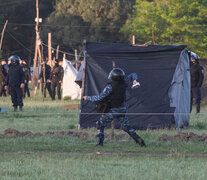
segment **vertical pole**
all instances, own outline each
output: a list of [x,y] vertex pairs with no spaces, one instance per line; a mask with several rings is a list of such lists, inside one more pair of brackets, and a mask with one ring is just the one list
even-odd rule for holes
[[52,65],[51,60],[52,62],[52,56],[51,43],[51,33],[48,33],[48,58],[50,65]]
[[59,53],[59,46],[58,44],[56,51],[56,59],[58,59]]
[[1,36],[0,47],[0,51],[2,48],[2,44],[5,30],[8,23],[8,20],[6,20],[4,27],[2,31]]
[[135,45],[135,35],[133,35],[132,38],[132,45]]
[[155,45],[155,41],[154,32],[154,23],[152,23],[152,39],[153,45]]
[[35,29],[36,33],[36,39],[35,52],[34,61],[33,70],[32,85],[32,95],[34,98],[35,94],[35,81],[36,77],[35,79],[36,73],[36,67],[38,55],[38,37],[39,39],[38,35],[39,36],[38,32],[39,26],[39,11],[38,0],[36,0],[36,25]]
[[[83,72],[82,82],[81,95],[81,99],[80,112],[81,114],[82,108],[83,96],[85,85],[85,77],[86,63],[86,40],[84,40],[83,43],[84,44],[83,47],[84,45],[83,50],[83,54],[84,58],[83,61],[84,65]],[[79,123],[78,128],[80,128],[80,124]],[[79,121],[80,119],[80,113],[79,115]]]
[[76,66],[76,70],[78,70],[78,65],[77,61],[78,61],[77,49],[75,49],[75,54]]
[[[111,139],[114,139],[114,118],[111,123],[112,132],[111,133]],[[115,68],[115,61],[112,61],[112,67]]]

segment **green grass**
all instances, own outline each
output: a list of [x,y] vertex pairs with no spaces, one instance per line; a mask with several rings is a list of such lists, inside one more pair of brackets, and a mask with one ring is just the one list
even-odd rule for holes
[[[0,179],[148,179],[206,179],[207,175],[207,143],[195,141],[184,142],[182,141],[170,141],[162,142],[157,139],[163,134],[174,135],[179,132],[175,129],[167,129],[155,130],[137,131],[140,136],[146,141],[147,147],[142,148],[133,142],[130,138],[117,140],[111,140],[106,138],[104,147],[95,147],[96,139],[95,140],[96,128],[79,130],[77,129],[78,121],[78,114],[79,110],[74,110],[68,111],[64,110],[64,106],[70,104],[76,104],[80,101],[63,100],[59,101],[51,101],[48,97],[43,101],[39,93],[36,98],[26,98],[24,101],[24,112],[12,112],[11,101],[9,97],[0,97],[0,107],[7,109],[10,112],[0,114],[0,134],[3,134],[4,130],[8,128],[13,128],[19,131],[44,132],[50,131],[67,130],[78,132],[84,132],[92,135],[88,140],[70,136],[60,137],[50,135],[33,138],[24,137],[20,138],[6,137],[8,138],[0,138]],[[207,113],[207,106],[202,105],[200,115],[195,115],[194,108],[192,113],[189,128],[183,130],[183,132],[193,132],[199,134],[207,134]],[[105,134],[110,134],[111,130],[107,129]],[[125,132],[117,130],[121,134]]]
[[98,155],[94,154],[86,155],[49,153],[27,154],[18,153],[16,154],[1,154],[0,159],[0,173],[1,179],[28,179],[67,179],[78,180],[109,179],[114,180],[118,179],[122,180],[131,179],[153,180],[162,179],[184,179],[193,180],[197,179],[201,180],[205,180],[207,176],[207,159],[199,158],[189,158],[177,157],[173,158],[169,157],[153,157],[145,156],[146,157],[137,156],[139,157],[118,155]]

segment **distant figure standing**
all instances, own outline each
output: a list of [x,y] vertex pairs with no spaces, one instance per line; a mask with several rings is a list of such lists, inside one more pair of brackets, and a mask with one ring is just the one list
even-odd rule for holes
[[204,78],[204,70],[202,66],[199,62],[199,56],[193,52],[191,52],[191,66],[190,70],[191,76],[191,102],[190,113],[192,110],[193,99],[195,100],[196,108],[196,112],[197,114],[200,113],[200,108],[201,94],[200,89],[202,85]]
[[25,74],[22,67],[19,64],[19,60],[20,60],[19,56],[13,55],[14,56],[10,56],[8,60],[11,62],[10,65],[8,73],[6,80],[6,84],[5,89],[7,89],[9,85],[10,91],[10,93],[14,109],[14,111],[16,111],[18,106],[19,106],[19,110],[22,110],[23,104],[23,94],[22,90],[24,87],[25,78]]
[[[46,89],[47,89],[51,98],[52,98],[51,82],[50,77],[51,71],[51,67],[45,62],[47,61],[43,61],[41,68],[41,71],[39,77],[39,83],[43,84],[42,85],[42,92],[44,96],[45,98],[46,96]],[[45,82],[46,80],[46,84]]]
[[55,60],[55,65],[52,70],[51,73],[50,77],[51,81],[52,96],[52,100],[55,100],[56,88],[57,87],[58,98],[60,101],[61,97],[61,85],[63,78],[63,68],[59,65],[59,61],[57,60]]
[[31,82],[31,76],[29,67],[27,65],[26,61],[22,61],[21,65],[25,74],[25,84],[24,82],[25,85],[23,91],[23,96],[25,99],[26,95],[26,93],[29,98],[30,96],[30,92],[28,84],[30,80]]
[[0,70],[0,96],[6,96],[5,83],[6,78],[7,74],[5,66],[6,65],[6,61],[2,60],[4,61],[1,61]]

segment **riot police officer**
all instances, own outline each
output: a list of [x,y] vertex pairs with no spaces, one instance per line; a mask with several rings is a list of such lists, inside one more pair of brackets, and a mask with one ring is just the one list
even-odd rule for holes
[[22,90],[24,87],[25,78],[25,74],[22,68],[19,64],[19,60],[20,60],[19,56],[13,55],[14,56],[10,56],[8,60],[11,62],[8,73],[6,80],[6,86],[5,88],[7,89],[9,85],[10,91],[10,93],[14,109],[14,111],[16,111],[18,106],[19,106],[19,109],[22,110],[23,104],[23,95]]
[[58,98],[60,101],[61,97],[61,85],[63,78],[63,68],[59,65],[59,61],[57,60],[55,60],[55,65],[52,70],[51,73],[50,77],[51,81],[52,96],[52,100],[55,100],[56,88],[57,87]]
[[103,146],[104,136],[104,128],[106,127],[106,123],[110,121],[115,118],[118,119],[121,124],[121,129],[128,133],[135,141],[137,143],[141,146],[146,146],[144,141],[141,137],[137,135],[135,129],[133,129],[130,125],[129,121],[125,114],[127,109],[125,104],[126,98],[126,88],[129,87],[130,83],[136,85],[138,84],[137,79],[137,74],[135,73],[130,74],[130,75],[125,78],[125,72],[120,68],[113,68],[110,73],[108,78],[109,82],[104,89],[99,95],[93,96],[83,96],[83,100],[88,100],[94,102],[106,102],[107,106],[107,107],[103,108],[104,115],[103,113],[100,118],[97,122],[97,127],[98,131],[97,138],[98,136],[98,141],[97,145]]
[[202,85],[204,78],[204,70],[202,66],[199,62],[199,58],[198,55],[193,52],[191,52],[191,66],[190,70],[191,78],[191,104],[190,111],[192,111],[192,108],[193,100],[195,100],[196,108],[196,112],[197,114],[200,113],[200,108],[201,94],[200,89]]
[[45,98],[46,96],[46,89],[47,89],[51,98],[52,98],[51,83],[50,77],[51,71],[51,67],[45,62],[47,61],[43,61],[41,68],[41,71],[39,77],[39,82],[42,83],[42,92]]
[[0,96],[6,96],[5,83],[6,78],[7,74],[5,66],[6,65],[6,61],[2,60],[4,61],[1,61],[0,70]]

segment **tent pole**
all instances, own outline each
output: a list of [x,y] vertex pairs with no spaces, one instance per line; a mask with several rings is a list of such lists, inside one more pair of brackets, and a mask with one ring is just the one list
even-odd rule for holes
[[[85,83],[85,77],[86,63],[86,40],[84,40],[83,43],[84,47],[83,48],[83,54],[84,58],[83,61],[84,65],[83,72],[82,82],[81,97],[81,101],[83,101],[83,96],[85,85],[84,87]],[[80,113],[82,109],[82,103],[80,103]],[[78,129],[80,129],[80,124],[78,124]],[[80,114],[78,115],[80,116]],[[78,118],[80,119],[80,117]]]
[[[111,135],[111,139],[114,139],[114,133],[115,135],[114,130],[114,118],[111,123],[111,129],[112,127]],[[115,68],[115,61],[112,61],[112,68]]]

